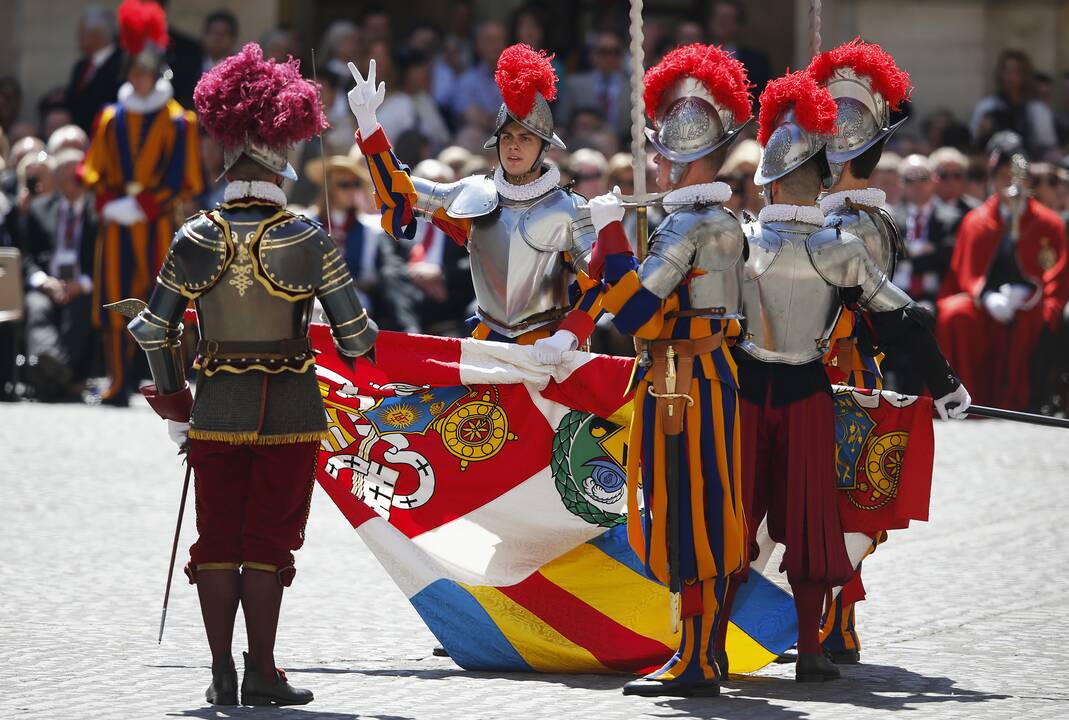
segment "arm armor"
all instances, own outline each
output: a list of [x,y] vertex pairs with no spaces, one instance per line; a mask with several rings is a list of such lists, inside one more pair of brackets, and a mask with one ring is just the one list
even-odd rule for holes
[[960,385],[960,381],[944,357],[933,334],[934,318],[930,311],[915,303],[911,303],[896,310],[869,313],[876,336],[876,343],[891,354],[903,349],[908,351],[912,360],[919,366],[931,395],[936,399],[953,391]]
[[860,287],[862,292],[859,301],[860,306],[875,313],[899,310],[910,304],[911,300],[907,294],[892,283],[867,250],[862,240],[852,233],[844,233],[839,227],[828,227],[815,232],[806,239],[806,246],[813,266],[823,279],[831,285],[839,288]]
[[319,245],[322,252],[322,281],[316,293],[331,327],[336,347],[340,354],[350,357],[361,357],[372,348],[378,333],[378,327],[368,316],[357,295],[353,279],[344,261],[333,242],[325,233],[320,232]]
[[186,384],[181,348],[181,338],[183,326],[180,320],[188,304],[188,298],[161,284],[157,284],[147,305],[126,327],[146,354],[152,378],[160,395],[169,395],[185,388]]
[[583,197],[577,194],[569,193],[575,209],[571,224],[571,241],[569,251],[573,270],[587,273],[591,255],[596,238],[596,233],[590,217],[589,206],[585,204]]
[[497,208],[499,198],[493,181],[484,175],[473,175],[453,183],[438,183],[412,176],[411,180],[416,192],[416,199],[413,208],[414,213],[430,218],[439,210],[443,210],[452,218],[461,219],[479,217],[489,214]]
[[648,255],[639,268],[639,277],[645,288],[662,299],[668,297],[693,269],[701,270],[704,276],[728,271],[737,272],[747,246],[744,233],[736,217],[724,208],[714,207],[709,209],[681,210],[670,214],[651,237]]

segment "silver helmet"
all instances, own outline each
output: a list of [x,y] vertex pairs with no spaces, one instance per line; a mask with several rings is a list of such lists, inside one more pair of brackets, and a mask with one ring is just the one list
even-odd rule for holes
[[503,128],[509,121],[513,120],[548,143],[561,149],[566,149],[566,145],[554,131],[554,123],[552,113],[548,103],[541,93],[536,92],[533,106],[530,112],[524,117],[520,117],[512,113],[503,101],[498,111],[493,133],[484,145],[484,149],[494,149],[498,143],[498,136]]
[[873,89],[871,79],[865,75],[859,75],[849,66],[839,66],[824,84],[837,103],[836,134],[828,141],[827,156],[830,163],[841,164],[859,156],[878,142],[887,138],[904,123],[904,119],[892,125],[890,121],[890,110],[887,100]]
[[693,77],[685,76],[662,96],[659,107],[655,109],[655,129],[645,128],[647,137],[659,153],[673,163],[688,163],[707,155],[733,139],[749,122],[736,123],[734,114],[730,109],[718,105],[716,100],[701,81]]
[[298,179],[297,173],[286,157],[285,153],[276,149],[247,139],[244,144],[224,149],[223,164],[223,172],[217,181],[226,175],[242,156],[246,156],[264,168],[284,178],[294,181]]
[[[808,132],[796,120],[794,107],[792,106],[779,117],[778,124],[763,148],[760,164],[754,176],[754,183],[759,186],[763,186],[781,178],[799,167],[818,154],[822,157],[828,141],[828,136]],[[822,172],[824,185],[830,185],[830,175],[825,161]]]

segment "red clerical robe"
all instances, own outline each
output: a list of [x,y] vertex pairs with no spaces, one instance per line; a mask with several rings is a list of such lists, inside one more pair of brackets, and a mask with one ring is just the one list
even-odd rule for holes
[[995,195],[965,216],[961,224],[948,273],[945,277],[938,302],[937,339],[950,364],[954,368],[976,403],[1015,409],[1026,409],[1029,399],[1029,365],[1045,325],[1055,332],[1060,326],[1063,309],[1069,296],[1069,268],[1065,225],[1057,214],[1030,198],[1021,219],[1015,260],[1023,279],[1037,288],[1033,307],[1018,310],[1012,320],[1005,324],[994,319],[983,306],[981,297],[1001,242],[1007,231],[1007,222],[999,212],[999,197]]

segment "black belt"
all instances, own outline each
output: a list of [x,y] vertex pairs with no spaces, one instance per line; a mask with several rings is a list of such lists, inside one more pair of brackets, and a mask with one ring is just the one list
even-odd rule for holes
[[241,358],[273,359],[290,358],[306,354],[311,351],[311,340],[307,337],[289,339],[262,341],[243,340],[239,341],[222,341],[202,339],[197,346],[197,353],[205,358],[228,358],[232,359]]

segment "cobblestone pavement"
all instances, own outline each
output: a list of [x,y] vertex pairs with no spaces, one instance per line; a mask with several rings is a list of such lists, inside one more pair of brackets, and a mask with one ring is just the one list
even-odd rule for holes
[[[864,718],[897,716],[911,718],[1069,718],[1065,644],[1069,637],[1069,532],[1065,520],[1069,497],[1069,432],[994,422],[971,422],[939,427],[932,521],[896,535],[865,565],[869,599],[858,612],[865,664],[844,669],[845,679],[817,687],[794,684],[791,666],[776,666],[751,677],[731,679],[719,700],[651,700],[622,697],[623,677],[471,674],[429,654],[435,640],[323,492],[317,490],[305,548],[298,555],[299,574],[284,602],[277,656],[297,685],[313,688],[317,701],[301,709],[214,709],[203,704],[209,662],[194,592],[177,574],[164,643],[156,645],[157,622],[182,474],[162,424],[144,405],[128,410],[24,404],[0,406],[0,529],[4,558],[0,565],[0,665],[4,671],[0,718],[275,718],[293,720],[472,718],[775,718]],[[183,547],[193,541],[188,518]]]

